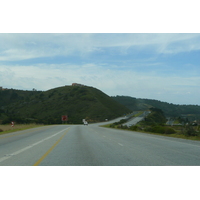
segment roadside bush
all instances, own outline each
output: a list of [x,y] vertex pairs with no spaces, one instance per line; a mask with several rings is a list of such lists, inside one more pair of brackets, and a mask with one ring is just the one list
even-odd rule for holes
[[151,132],[151,127],[146,127],[145,126],[144,131],[149,132]]
[[123,124],[128,121],[125,119],[123,119],[118,122],[113,123],[114,125],[118,125]]
[[169,127],[166,127],[165,130],[165,134],[173,134],[177,132],[173,129]]
[[155,133],[168,134],[172,134],[176,132],[175,130],[169,127],[157,126],[152,126],[154,127],[149,127],[144,130],[148,132],[152,132]]
[[2,128],[1,130],[0,128],[0,132],[3,132]]
[[192,126],[188,126],[187,128],[186,126],[185,135],[190,136],[198,136],[198,132],[196,132]]
[[128,129],[128,126],[126,125],[120,125],[118,126],[117,127],[117,128],[124,129]]
[[133,125],[128,128],[133,131],[139,130],[138,129],[138,127],[134,125]]
[[115,127],[115,124],[110,124],[110,127],[113,128]]
[[156,126],[152,128],[152,132],[159,133],[165,133],[165,128],[160,126]]

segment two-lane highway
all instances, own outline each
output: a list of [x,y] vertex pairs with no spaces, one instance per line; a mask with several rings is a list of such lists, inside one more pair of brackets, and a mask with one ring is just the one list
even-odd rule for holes
[[97,123],[89,126],[79,125],[64,125],[46,126],[38,128],[6,134],[0,136],[0,165],[11,166],[77,166],[167,166],[200,165],[200,142],[153,135],[142,133],[99,127]]

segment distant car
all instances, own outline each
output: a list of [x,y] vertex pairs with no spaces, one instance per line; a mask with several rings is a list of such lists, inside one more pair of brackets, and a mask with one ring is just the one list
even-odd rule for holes
[[88,125],[88,122],[86,121],[85,120],[84,125]]

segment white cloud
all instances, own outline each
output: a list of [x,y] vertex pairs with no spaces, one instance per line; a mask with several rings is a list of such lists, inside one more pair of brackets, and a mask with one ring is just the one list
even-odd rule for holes
[[77,55],[84,56],[89,54],[93,52],[100,52],[104,48],[115,47],[116,51],[120,53],[124,53],[131,47],[136,47],[140,49],[143,49],[151,47],[151,49],[158,53],[177,53],[185,51],[200,50],[200,34],[0,34],[0,60],[9,60],[7,61],[19,60],[42,57]]
[[[199,45],[200,43],[200,34],[180,34],[176,33],[172,34],[158,34],[144,33],[142,34],[138,33],[134,34],[135,33],[131,34],[99,34],[93,38],[93,44],[99,47],[120,47],[125,49],[130,47],[133,46],[140,48],[145,48],[151,46],[151,48],[158,52],[159,53],[177,53],[185,51],[198,50],[200,49]],[[174,48],[170,48],[172,47],[170,46],[174,44],[178,45]]]
[[[199,69],[198,63],[184,63],[177,66],[155,58],[157,54],[175,54],[180,52],[191,51],[200,49],[200,34],[0,34],[0,61],[4,61],[4,65],[0,65],[0,84],[4,87],[20,89],[30,89],[35,88],[39,90],[45,90],[65,85],[69,85],[74,82],[80,83],[98,88],[109,95],[126,95],[138,97],[157,98],[162,100],[167,99],[172,100],[176,98],[176,95],[181,97],[181,100],[191,101],[190,96],[197,96],[197,88],[196,86],[200,84],[197,69]],[[15,61],[33,58],[61,56],[67,56],[71,55],[81,60],[76,62],[72,59],[69,63],[61,64],[46,64],[43,58],[44,64],[22,64],[26,66],[20,66],[16,61],[13,65],[9,64],[7,66],[5,61]],[[120,54],[126,56],[127,53],[131,54],[133,50],[142,54],[137,58],[132,60],[131,56],[125,57],[131,60],[123,59],[115,62],[115,56]],[[145,55],[143,60],[143,49],[146,53],[150,50],[156,53],[154,58]],[[83,58],[89,58],[92,52],[96,52],[90,61]],[[103,54],[102,59],[95,60],[95,56]],[[186,69],[179,69],[181,65]],[[108,60],[110,54],[112,61]],[[189,65],[188,70],[185,65]],[[107,56],[107,52],[111,53]],[[179,76],[175,76],[176,72]],[[101,62],[103,64],[96,64]],[[123,65],[118,63],[125,63]],[[111,63],[117,63],[116,65]]]

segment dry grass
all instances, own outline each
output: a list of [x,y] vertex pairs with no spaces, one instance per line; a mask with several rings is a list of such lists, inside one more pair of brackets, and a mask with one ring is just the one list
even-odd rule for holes
[[30,124],[17,124],[15,125],[13,126],[15,127],[11,127],[11,125],[0,125],[0,134],[8,133],[10,132],[14,132],[19,130],[23,130],[27,129],[32,128],[43,126],[44,125]]
[[[200,141],[200,136],[187,136],[183,134],[180,133],[180,131],[177,133],[173,134],[169,134],[155,133],[149,132],[138,130],[137,131],[133,131],[133,132],[139,132],[155,135],[159,135],[169,137],[179,138],[184,139],[195,140]],[[105,124],[107,125],[103,125],[100,127],[113,128],[118,129],[117,126],[110,127],[111,124]],[[119,130],[123,130],[132,131],[130,129],[121,129]],[[176,129],[176,131],[178,130],[180,129]],[[176,128],[178,128],[177,126]],[[199,129],[198,130],[199,132]]]

